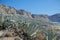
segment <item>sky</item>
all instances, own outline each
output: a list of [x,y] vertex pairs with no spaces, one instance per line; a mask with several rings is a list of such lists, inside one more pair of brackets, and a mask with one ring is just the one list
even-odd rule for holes
[[43,14],[52,15],[58,13],[60,13],[60,0],[0,0],[0,4],[2,4],[13,7],[19,10],[20,9],[21,9],[31,12],[33,14]]

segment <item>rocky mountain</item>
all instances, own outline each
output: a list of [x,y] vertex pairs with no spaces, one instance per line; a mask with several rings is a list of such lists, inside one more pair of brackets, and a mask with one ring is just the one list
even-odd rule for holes
[[38,14],[40,15],[34,14],[32,14],[32,17],[33,19],[45,22],[50,22],[49,17],[48,19],[48,15],[44,15],[40,14],[42,15]]
[[40,15],[35,14],[31,14],[31,13],[24,10],[16,10],[15,8],[8,6],[7,6],[0,4],[0,13],[8,14],[21,15],[26,18],[29,18],[41,21],[48,22],[50,21],[48,17],[48,15],[42,15],[38,14]]
[[16,14],[17,13],[15,8],[8,6],[1,4],[0,5],[0,13],[9,14]]
[[22,10],[17,10],[17,13],[25,17],[32,18],[31,14],[32,15],[31,13],[21,9]]
[[18,10],[12,7],[1,4],[0,5],[0,13],[5,14],[11,14],[23,16],[23,17],[33,19],[44,22],[52,22],[50,21],[55,22],[60,22],[60,13],[57,13],[51,16],[40,14],[33,14],[30,12],[23,10],[22,9]]
[[60,13],[57,13],[51,16],[49,16],[49,19],[53,22],[60,22]]

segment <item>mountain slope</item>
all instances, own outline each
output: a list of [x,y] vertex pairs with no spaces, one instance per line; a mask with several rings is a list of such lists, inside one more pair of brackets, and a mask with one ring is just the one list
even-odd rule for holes
[[60,22],[60,13],[56,13],[58,14],[55,14],[51,16],[49,16],[49,19],[53,22]]
[[49,21],[48,15],[42,15],[38,14],[40,15],[34,14],[32,14],[32,18],[39,21],[46,22],[50,22],[50,19]]
[[[31,36],[32,33],[35,38],[36,36],[34,35],[36,35],[40,36],[37,34],[41,34],[40,33],[46,38],[48,35],[48,40],[52,40],[56,35],[55,33],[55,29],[59,29],[60,31],[60,24],[58,23],[51,22],[48,17],[50,17],[46,15],[42,15],[38,14],[40,15],[35,14],[31,14],[31,13],[24,10],[17,10],[14,8],[9,6],[1,5],[0,3],[0,30],[7,29],[5,30],[13,29],[11,30],[15,29],[24,29],[26,32],[27,33]],[[56,34],[59,35],[60,33]],[[19,31],[20,30],[18,30],[18,31]],[[57,32],[56,31],[56,33],[57,33]]]
[[41,21],[48,22],[50,21],[47,15],[39,15],[41,14],[37,15],[38,14],[34,15],[36,14],[31,14],[31,13],[24,10],[16,10],[15,8],[8,6],[7,6],[0,4],[0,13],[8,14],[21,15],[24,17],[33,19]]

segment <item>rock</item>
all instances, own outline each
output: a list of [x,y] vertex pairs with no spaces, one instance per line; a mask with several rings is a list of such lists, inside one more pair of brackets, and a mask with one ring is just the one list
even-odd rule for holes
[[0,31],[0,37],[2,37],[4,33],[4,31]]
[[0,38],[0,40],[24,40],[18,37],[2,37],[4,38]]

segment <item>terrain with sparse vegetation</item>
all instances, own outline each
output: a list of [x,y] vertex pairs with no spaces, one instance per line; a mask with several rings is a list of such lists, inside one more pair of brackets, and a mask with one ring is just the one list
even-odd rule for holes
[[[6,5],[0,4],[0,40],[60,40],[60,23],[58,23],[59,21],[57,22],[57,21],[55,21],[55,17],[57,18],[56,20],[60,20],[60,19],[58,19],[60,16],[57,17],[56,15],[55,16],[54,15],[53,16],[43,15],[42,14],[40,15],[40,14],[38,15],[38,14],[32,14],[30,12],[27,12],[28,11],[22,10],[21,8],[20,10],[15,9],[16,8],[10,7],[10,6],[6,6]],[[54,19],[52,19],[53,17]],[[54,17],[53,16],[54,16]]]

